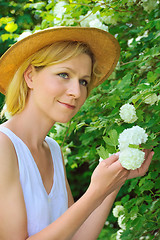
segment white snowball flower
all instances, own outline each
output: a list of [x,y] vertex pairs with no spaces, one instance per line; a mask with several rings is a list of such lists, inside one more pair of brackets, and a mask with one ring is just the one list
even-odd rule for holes
[[158,101],[158,98],[156,94],[154,92],[153,94],[149,94],[146,98],[145,96],[144,103],[151,105],[155,104],[156,101]]
[[117,231],[116,240],[121,240],[121,233],[124,231],[121,229]]
[[139,145],[146,142],[148,137],[148,135],[146,134],[144,129],[138,126],[134,126],[131,128],[126,129],[119,135],[119,139],[118,139],[120,151],[122,151],[130,145],[128,144]]
[[91,27],[101,28],[102,27],[102,23],[99,19],[95,19],[91,21],[90,22],[89,24],[90,26]]
[[107,26],[103,24],[102,23],[99,19],[95,19],[91,21],[90,20],[89,26],[92,27],[98,28],[106,31],[108,30],[108,26]]
[[56,17],[57,18],[61,19],[64,14],[66,10],[64,7],[66,4],[66,2],[62,1],[60,2],[59,2],[55,5],[54,9],[54,13]]
[[131,169],[134,170],[141,167],[141,166],[145,159],[145,157],[144,159],[145,153],[136,148],[130,147],[129,148],[130,143],[132,145],[139,145],[146,142],[148,137],[148,135],[146,134],[144,129],[138,126],[134,126],[131,128],[125,129],[119,136],[119,140],[118,138],[120,152],[119,156],[119,160],[123,167],[129,170]]
[[81,15],[80,18],[80,23],[81,27],[90,27],[90,22],[96,19],[97,19],[97,15],[100,14],[98,12],[95,14],[92,13],[92,11],[88,11],[86,15],[84,16]]
[[124,211],[124,207],[122,205],[118,205],[114,207],[113,212],[114,217],[118,217],[120,212],[120,211]]
[[132,123],[136,121],[137,119],[135,107],[131,104],[127,103],[128,104],[124,104],[120,109],[120,116],[124,121],[124,122],[128,123]]
[[90,11],[88,11],[86,15],[86,19],[85,16],[80,16],[80,25],[83,27],[93,27],[98,28],[103,30],[108,31],[108,26],[107,26],[101,22],[100,18],[99,20],[100,14],[100,12],[98,11],[94,14]]
[[140,149],[131,148],[128,148],[124,149],[121,153],[120,151],[119,160],[120,162],[123,167],[129,170],[131,169],[134,170],[141,167],[142,163],[143,163],[145,158],[144,159],[145,153],[139,150]]
[[124,215],[120,215],[118,218],[118,224],[121,229],[125,230],[126,229],[126,225],[123,221],[125,217]]

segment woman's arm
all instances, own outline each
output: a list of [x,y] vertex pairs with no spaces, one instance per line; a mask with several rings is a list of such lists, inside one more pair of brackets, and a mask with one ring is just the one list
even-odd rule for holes
[[18,164],[17,159],[13,145],[6,135],[0,132],[0,240],[22,240],[26,239],[28,235],[27,230],[27,219],[26,212],[23,195],[19,178]]
[[[91,214],[78,230],[73,237],[72,240],[77,240],[86,239],[93,240],[97,239],[101,231],[104,226],[104,222],[105,223],[113,204],[116,197],[119,191],[119,189],[116,190],[108,196],[106,198]],[[68,182],[67,177],[64,160],[63,155],[62,153],[62,157],[64,166],[65,175],[66,179],[66,186],[68,194],[68,205],[69,207],[73,205],[74,203],[74,199],[71,192],[70,187]]]
[[90,186],[83,196],[75,203],[60,217],[57,220],[41,231],[28,239],[29,240],[46,240],[44,239],[51,240],[67,240],[72,239],[73,236],[91,214],[97,207],[101,205],[101,204],[108,195],[116,189],[120,187],[125,181],[129,172],[122,167],[118,160],[117,162],[118,156],[114,155],[99,164],[92,175]]
[[[27,228],[27,218],[24,200],[20,182],[19,177],[19,171],[17,159],[15,151],[13,145],[9,139],[2,133],[0,133],[0,194],[0,239],[3,240],[49,240],[66,240],[71,239],[76,232],[85,221],[91,214],[102,202],[107,195],[111,192],[115,190],[119,184],[119,181],[124,172],[125,172],[118,163],[116,156],[112,156],[111,160],[110,165],[103,163],[98,166],[92,177],[91,183],[88,189],[81,199],[74,204],[59,218],[47,227],[38,233],[33,236],[28,237]],[[101,187],[101,191],[98,191],[104,180],[105,184]],[[122,180],[125,181],[126,177]]]
[[16,156],[15,151],[11,142],[4,135],[0,133],[0,166],[1,164],[0,173],[0,239],[3,240],[63,240],[70,240],[80,228],[83,224],[89,217],[96,208],[98,208],[107,197],[108,195],[120,187],[125,181],[128,176],[128,171],[122,168],[118,160],[118,157],[114,155],[100,163],[97,167],[92,175],[91,182],[89,187],[85,194],[75,203],[59,218],[44,229],[38,233],[30,237],[27,236],[27,220],[25,206],[21,186],[20,186],[18,165]]
[[[98,237],[101,231],[108,216],[113,204],[116,197],[120,188],[119,188],[113,192],[108,196],[105,199],[99,207],[97,207],[80,228],[76,233],[72,239],[73,240],[79,240],[83,239],[96,240]],[[129,170],[127,179],[144,175],[148,169],[151,162],[152,156],[153,156],[153,152],[150,152],[150,150],[146,150],[145,153],[145,161],[139,170],[130,171]],[[70,203],[71,201],[73,205],[73,198],[70,191],[68,191],[69,195]]]
[[101,205],[97,207],[94,211],[88,218],[76,233],[72,239],[73,240],[79,240],[83,239],[90,240],[96,240],[98,237],[104,225],[109,214],[113,204],[118,192],[118,190],[116,190],[108,196],[106,198],[102,203]]

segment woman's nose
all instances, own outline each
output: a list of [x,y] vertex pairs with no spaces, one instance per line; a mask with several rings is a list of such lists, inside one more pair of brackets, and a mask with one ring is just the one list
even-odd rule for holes
[[68,86],[67,93],[67,94],[77,99],[78,98],[81,96],[81,90],[79,82],[80,81],[76,79],[76,81],[74,78],[72,82],[71,80]]

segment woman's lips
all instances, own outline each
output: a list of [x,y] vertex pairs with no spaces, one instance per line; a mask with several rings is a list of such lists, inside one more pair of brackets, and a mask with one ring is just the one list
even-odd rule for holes
[[58,101],[59,103],[66,107],[70,109],[75,109],[75,106],[68,103],[63,103],[65,102]]

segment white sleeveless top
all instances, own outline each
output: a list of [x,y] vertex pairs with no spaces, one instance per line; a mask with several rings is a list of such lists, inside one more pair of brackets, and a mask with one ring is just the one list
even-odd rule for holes
[[28,233],[29,236],[33,235],[40,231],[54,221],[59,217],[67,210],[68,206],[68,199],[65,181],[64,169],[60,147],[56,141],[49,137],[44,138],[50,149],[53,161],[54,169],[54,174],[53,185],[49,195],[46,191],[42,181],[41,175],[29,149],[25,143],[10,130],[8,128],[0,126],[0,132],[2,132],[8,136],[12,142],[14,146],[17,155],[19,167],[20,179],[21,184],[23,192],[27,215]]

